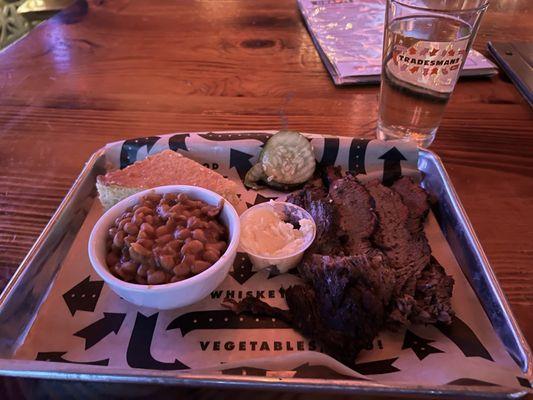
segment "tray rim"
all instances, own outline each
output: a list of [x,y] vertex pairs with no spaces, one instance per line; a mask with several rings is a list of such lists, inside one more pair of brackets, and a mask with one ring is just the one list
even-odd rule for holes
[[21,277],[38,255],[38,253],[41,248],[53,229],[56,228],[59,219],[83,183],[83,181],[89,174],[91,169],[99,158],[104,154],[105,148],[103,147],[93,153],[83,167],[80,173],[77,177],[58,207],[51,217],[47,224],[17,268],[15,272],[4,289],[0,294],[0,313],[2,313],[7,300],[16,287]]
[[[436,386],[410,385],[396,385],[379,383],[372,381],[323,379],[317,378],[293,378],[207,374],[202,374],[180,371],[172,371],[129,369],[39,361],[16,360],[11,362],[11,367],[9,371],[4,370],[5,359],[0,359],[0,376],[15,378],[36,378],[50,380],[56,379],[103,383],[117,383],[175,385],[197,387],[280,390],[301,392],[349,394],[386,395],[396,395],[422,397],[432,396],[432,398],[460,396],[464,398],[506,398],[513,399],[522,397],[529,393],[528,389],[518,390],[503,386],[478,386],[448,385],[440,387]],[[58,365],[56,369],[52,371],[45,365]]]
[[533,354],[529,345],[516,319],[505,294],[487,257],[456,191],[440,157],[431,150],[419,148],[419,152],[426,153],[436,161],[435,165],[438,167],[439,171],[448,183],[446,186],[446,190],[455,208],[461,216],[468,235],[468,239],[472,242],[477,256],[485,267],[486,276],[497,299],[500,307],[503,309],[513,332],[513,334],[520,344],[524,353],[526,361],[526,368],[521,371],[531,379],[533,379]]
[[[127,369],[56,362],[0,358],[0,376],[26,378],[63,379],[93,382],[144,383],[171,385],[248,388],[364,394],[395,394],[422,396],[430,394],[436,396],[451,396],[459,394],[470,397],[500,397],[504,395],[509,398],[522,397],[531,391],[526,388],[522,390],[501,386],[453,386],[391,385],[368,381],[358,381],[309,378],[293,378],[261,377],[244,377],[236,375],[201,374],[179,371],[170,371]],[[501,308],[505,311],[510,326],[524,353],[527,367],[524,373],[531,381],[533,377],[532,353],[528,343],[520,329],[503,291],[477,237],[469,219],[440,157],[431,150],[419,148],[419,152],[432,159],[446,183],[446,191],[463,221],[470,240],[487,273],[488,280]],[[36,258],[40,250],[52,231],[57,228],[59,219],[98,161],[105,153],[105,146],[98,149],[91,155],[62,201],[0,295],[0,314],[4,310],[7,300],[15,290],[20,279]],[[180,132],[194,134],[211,132],[216,133],[273,133],[277,130],[220,130],[210,131]],[[307,133],[303,134],[319,137],[342,138],[352,138],[347,136]]]

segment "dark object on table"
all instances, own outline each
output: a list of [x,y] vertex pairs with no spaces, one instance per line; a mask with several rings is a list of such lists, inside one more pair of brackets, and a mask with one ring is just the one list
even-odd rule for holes
[[533,107],[533,43],[497,43],[489,42],[488,45],[489,50],[497,62],[502,68],[526,100],[528,101],[529,105]]
[[298,271],[305,283],[287,288],[286,297],[289,310],[285,311],[272,307],[258,299],[249,297],[239,303],[229,300],[224,300],[224,305],[236,312],[281,318],[305,335],[318,341],[327,353],[347,365],[352,366],[359,351],[370,348],[379,331],[386,326],[393,328],[411,323],[450,323],[454,314],[450,303],[454,281],[433,257],[423,229],[423,224],[429,212],[427,193],[409,178],[403,176],[389,188],[374,180],[364,184],[350,173],[343,177],[339,169],[328,168],[322,176],[309,182],[304,189],[289,196],[287,200],[305,208],[313,217],[317,226],[316,240],[298,267]]

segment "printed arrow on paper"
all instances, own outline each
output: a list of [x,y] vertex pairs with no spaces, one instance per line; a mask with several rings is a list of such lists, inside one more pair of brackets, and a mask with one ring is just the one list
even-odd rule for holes
[[104,366],[108,366],[109,362],[109,359],[97,360],[99,361],[86,362],[70,361],[63,358],[63,356],[68,352],[64,351],[65,352],[39,352],[36,357],[36,361],[62,362],[63,363],[80,364],[95,365]]
[[126,356],[126,360],[129,366],[133,368],[163,370],[177,370],[188,369],[190,368],[176,359],[170,363],[162,362],[155,359],[151,354],[151,345],[159,313],[156,313],[148,317],[138,312],[135,323],[128,346]]
[[527,379],[523,377],[516,377],[521,386],[525,387],[529,389],[532,389],[533,387],[532,383]]
[[250,159],[254,156],[234,149],[230,149],[230,165],[229,163],[230,168],[235,167],[241,179],[244,180],[246,174],[252,166]]
[[208,330],[227,329],[279,329],[283,328],[292,329],[287,323],[275,318],[263,316],[252,316],[243,314],[239,315],[230,310],[213,310],[209,311],[202,311],[186,313],[176,318],[168,325],[167,330],[179,329],[183,337],[192,331],[204,329]]
[[186,138],[190,137],[190,134],[177,134],[169,138],[168,144],[170,149],[174,151],[181,150],[188,151],[188,149],[186,145]]
[[382,180],[384,185],[389,185],[402,176],[401,161],[406,161],[406,159],[400,151],[396,147],[392,147],[392,148],[381,156],[378,158],[384,160],[383,171],[383,178]]
[[247,254],[242,252],[238,252],[234,262],[232,271],[229,272],[229,275],[233,277],[238,283],[242,285],[256,273],[253,269],[253,265]]
[[455,344],[466,357],[480,357],[493,362],[493,359],[488,351],[480,341],[476,335],[468,325],[456,316],[452,319],[452,323],[448,325],[441,324],[437,324],[434,326],[438,329]]
[[381,360],[363,363],[355,364],[353,367],[354,370],[364,375],[369,375],[384,374],[397,372],[401,370],[392,365],[399,357],[394,358]]
[[69,310],[73,316],[79,310],[93,312],[98,301],[104,282],[102,281],[90,281],[90,275],[64,294],[63,297]]
[[419,360],[422,360],[431,354],[438,353],[443,353],[445,352],[428,344],[434,342],[433,340],[426,339],[418,336],[409,330],[407,330],[405,334],[404,341],[401,349],[412,349],[415,354]]
[[247,207],[251,207],[251,206],[259,204],[270,201],[270,200],[274,200],[274,198],[270,198],[260,195],[262,194],[257,193],[253,204],[251,203],[246,202]]
[[118,334],[126,315],[123,313],[108,313],[104,312],[104,317],[79,331],[73,334],[76,336],[85,339],[85,350],[89,349],[112,332]]
[[137,154],[140,148],[147,145],[147,154],[153,146],[160,138],[156,136],[149,136],[151,137],[146,137],[127,140],[122,144],[120,156],[120,168],[122,169],[129,165],[134,163],[137,159]]

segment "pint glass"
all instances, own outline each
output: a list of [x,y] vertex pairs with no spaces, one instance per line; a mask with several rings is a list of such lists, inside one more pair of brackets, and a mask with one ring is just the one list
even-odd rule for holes
[[426,147],[432,144],[447,103],[457,81],[478,28],[481,17],[488,6],[488,0],[387,0],[382,61],[382,68],[377,135],[381,139],[400,139],[416,141],[419,146]]

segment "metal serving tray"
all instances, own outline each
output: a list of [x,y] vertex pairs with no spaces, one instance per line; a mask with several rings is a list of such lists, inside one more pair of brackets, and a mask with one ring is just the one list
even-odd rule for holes
[[[63,201],[27,255],[4,291],[0,296],[0,375],[15,377],[76,380],[99,382],[114,382],[154,384],[289,390],[315,392],[420,396],[503,397],[514,398],[526,394],[528,390],[513,389],[497,386],[443,386],[430,388],[419,386],[393,386],[369,381],[291,378],[219,375],[178,371],[159,371],[111,368],[89,365],[57,363],[15,359],[14,355],[16,350],[24,341],[41,305],[53,284],[61,263],[81,226],[96,195],[95,186],[96,176],[105,172],[104,149],[92,155]],[[433,207],[433,211],[448,242],[465,275],[479,298],[494,328],[509,353],[530,380],[532,375],[531,353],[527,343],[520,330],[440,159],[432,151],[420,150],[418,167],[424,174],[422,184],[429,193],[438,200]]]

